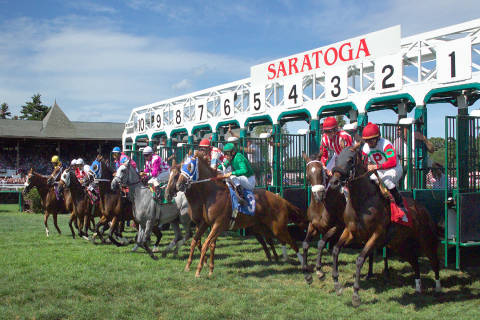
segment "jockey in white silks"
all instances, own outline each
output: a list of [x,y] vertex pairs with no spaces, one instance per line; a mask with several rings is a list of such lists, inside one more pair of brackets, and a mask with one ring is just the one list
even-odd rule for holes
[[153,149],[149,146],[144,148],[143,153],[145,160],[145,168],[141,175],[142,176],[146,176],[149,178],[148,183],[154,186],[156,190],[157,194],[159,194],[157,188],[163,183],[167,182],[169,178],[170,172],[170,168],[168,164],[158,155],[153,153]]

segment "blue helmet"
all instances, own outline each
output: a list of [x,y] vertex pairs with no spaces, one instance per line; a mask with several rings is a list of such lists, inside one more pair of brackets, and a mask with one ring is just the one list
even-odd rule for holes
[[120,153],[121,151],[120,147],[116,146],[118,147],[114,147],[112,151],[112,153]]

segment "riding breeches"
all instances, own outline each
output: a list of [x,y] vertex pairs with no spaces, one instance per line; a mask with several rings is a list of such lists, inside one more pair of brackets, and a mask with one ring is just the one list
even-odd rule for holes
[[235,186],[241,186],[245,189],[253,191],[252,190],[254,189],[255,185],[255,175],[249,176],[251,177],[241,176],[233,176],[233,174],[230,178]]
[[151,184],[155,186],[156,187],[160,185],[160,184],[168,181],[170,173],[170,170],[166,170],[168,171],[164,171],[157,176],[158,177],[153,177],[148,180],[148,184]]
[[[387,188],[387,189],[391,190],[391,189],[395,188],[402,176],[403,172],[402,165],[398,161],[396,167],[390,169],[384,170],[377,170],[377,172],[380,178]],[[369,178],[377,182],[377,178],[375,174],[371,174]]]

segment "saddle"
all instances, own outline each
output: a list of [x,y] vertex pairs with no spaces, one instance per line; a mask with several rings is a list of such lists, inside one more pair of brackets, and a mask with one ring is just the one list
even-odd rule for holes
[[232,208],[232,214],[230,222],[230,229],[232,229],[235,223],[235,220],[239,212],[250,216],[254,216],[256,203],[255,197],[253,191],[243,189],[242,193],[243,199],[247,204],[242,204],[239,200],[240,196],[234,188],[234,186],[229,182],[227,182],[227,186],[228,186],[231,198]]

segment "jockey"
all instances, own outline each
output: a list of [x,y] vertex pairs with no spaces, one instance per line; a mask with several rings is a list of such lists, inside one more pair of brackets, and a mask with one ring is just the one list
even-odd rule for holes
[[218,166],[225,161],[225,156],[222,151],[218,148],[210,145],[210,140],[205,138],[200,141],[199,146],[199,150],[203,155],[207,157],[210,162],[210,164],[213,169],[217,169]]
[[161,183],[167,182],[169,178],[170,172],[170,168],[168,164],[162,160],[162,159],[159,155],[153,154],[153,150],[150,146],[144,147],[143,153],[145,160],[145,170],[139,174],[148,178],[149,178],[148,183],[154,186],[158,195],[161,193],[157,190]]
[[[402,176],[402,166],[397,157],[397,153],[391,142],[384,138],[380,137],[380,130],[377,124],[372,123],[368,123],[362,131],[362,139],[366,142],[363,146],[362,151],[363,155],[368,156],[369,163],[368,166],[368,171],[377,171],[378,175],[392,195],[394,197],[396,205],[406,213],[402,198],[396,186]],[[373,174],[369,177],[373,180],[378,182],[376,175]],[[403,219],[407,219],[406,214]]]
[[[331,175],[331,171],[335,165],[335,160],[338,154],[346,147],[351,146],[353,142],[351,136],[347,132],[338,129],[338,125],[337,120],[333,117],[329,117],[324,120],[323,125],[323,135],[321,141],[321,145],[320,149],[321,155],[321,161],[326,168],[329,175]],[[333,154],[329,160],[329,153]]]
[[136,163],[125,154],[126,153],[121,152],[121,151],[120,147],[116,146],[118,147],[114,147],[112,151],[112,157],[114,158],[115,170],[119,170],[118,169],[122,164],[128,160],[130,160],[130,164],[136,169],[137,169]]
[[59,167],[61,168],[53,178],[53,181],[56,181],[60,174],[61,176],[63,169],[63,165],[61,161],[60,160],[58,155],[54,155],[51,159],[51,163],[52,163],[54,167],[54,171]]
[[234,144],[232,143],[227,143],[223,150],[225,154],[226,158],[225,162],[219,166],[219,169],[222,170],[230,165],[232,166],[232,171],[227,173],[222,176],[222,178],[230,178],[234,185],[236,189],[237,194],[239,197],[239,201],[242,206],[246,205],[248,203],[243,198],[243,192],[242,188],[253,191],[256,182],[254,172],[248,160],[242,153],[238,153]]

